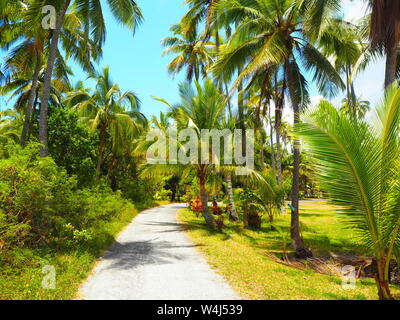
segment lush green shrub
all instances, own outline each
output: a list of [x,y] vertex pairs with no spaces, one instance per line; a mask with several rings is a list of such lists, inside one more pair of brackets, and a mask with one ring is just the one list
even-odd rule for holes
[[90,132],[85,125],[79,122],[79,117],[76,112],[60,108],[52,108],[48,120],[49,152],[52,157],[58,166],[64,167],[69,175],[76,175],[78,180],[79,185],[89,186],[94,182],[96,171],[98,140],[97,134]]
[[91,241],[98,241],[102,243],[109,241],[109,233],[107,233],[107,224],[112,218],[126,210],[134,210],[133,204],[122,198],[120,192],[113,192],[105,185],[99,185],[93,188],[77,189],[77,179],[68,175],[64,169],[57,166],[52,158],[41,158],[38,153],[38,146],[34,143],[23,150],[17,147],[12,150],[10,158],[0,160],[0,249],[5,250],[15,247],[34,246],[65,247],[90,244]]

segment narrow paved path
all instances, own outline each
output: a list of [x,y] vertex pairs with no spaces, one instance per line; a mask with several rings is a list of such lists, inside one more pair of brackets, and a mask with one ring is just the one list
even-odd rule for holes
[[176,219],[176,212],[185,205],[173,204],[147,210],[137,216],[133,222],[127,227],[119,237],[117,241],[103,257],[87,281],[83,285],[80,292],[83,298],[93,300],[101,299],[112,300],[116,299],[131,300],[153,299],[158,300],[187,300],[240,299],[226,283],[223,278],[214,272],[184,233]]

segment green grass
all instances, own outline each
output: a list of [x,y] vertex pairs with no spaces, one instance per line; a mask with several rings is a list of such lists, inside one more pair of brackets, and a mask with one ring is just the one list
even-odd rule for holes
[[[266,256],[267,252],[278,254],[282,252],[282,238],[277,231],[271,231],[263,219],[263,226],[261,230],[250,230],[242,228],[241,223],[232,223],[225,220],[226,227],[222,233],[211,230],[206,226],[202,217],[196,217],[194,213],[186,209],[179,212],[179,219],[186,224],[187,232],[193,241],[204,254],[210,265],[223,275],[244,299],[327,299],[342,300],[355,299],[360,300],[377,299],[377,291],[375,283],[372,279],[358,279],[354,290],[346,290],[342,288],[342,280],[338,277],[320,274],[312,270],[300,270],[277,263]],[[337,212],[336,208],[324,202],[303,203],[301,211],[302,232],[306,245],[311,248],[316,256],[328,256],[328,252],[366,254],[366,252],[358,245],[355,232],[351,230],[345,222],[349,218]],[[279,216],[274,223],[281,227],[285,233],[289,233],[290,214]],[[396,295],[400,292],[398,286],[392,290]]]
[[[132,220],[137,215],[138,211],[135,207],[118,213],[110,222],[107,222],[106,233],[102,235],[101,240],[91,243],[91,247],[71,249],[65,252],[52,249],[14,249],[12,253],[13,258],[6,264],[0,267],[0,300],[40,300],[55,299],[59,300],[80,298],[76,295],[81,284],[87,277],[94,266],[96,259],[100,257],[106,248],[112,244],[117,236]],[[43,278],[46,274],[42,273],[43,267],[46,265],[54,266],[56,273],[56,289],[43,289],[42,284]],[[165,202],[157,202],[157,205],[161,205]],[[139,210],[146,209],[140,206]]]

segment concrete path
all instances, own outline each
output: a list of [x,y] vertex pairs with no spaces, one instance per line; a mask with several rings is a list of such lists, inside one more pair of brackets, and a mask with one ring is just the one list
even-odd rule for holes
[[100,299],[113,300],[117,299],[126,300],[145,300],[149,299],[162,300],[226,300],[239,298],[222,277],[214,272],[184,233],[176,219],[176,212],[186,205],[174,204],[147,210],[137,216],[133,222],[124,230],[110,250],[106,253],[89,278],[83,285],[80,292],[83,299],[95,300]]

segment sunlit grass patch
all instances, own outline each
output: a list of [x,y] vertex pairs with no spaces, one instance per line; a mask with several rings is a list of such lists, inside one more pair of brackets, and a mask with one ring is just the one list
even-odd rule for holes
[[[186,209],[179,211],[179,219],[185,224],[189,236],[204,254],[210,265],[225,277],[244,299],[315,299],[354,300],[377,299],[377,289],[373,279],[357,279],[355,290],[345,290],[342,286],[342,278],[318,273],[311,269],[299,270],[276,262],[267,257],[265,253],[274,253],[278,255],[282,252],[282,239],[277,231],[272,231],[268,224],[264,222],[261,230],[250,230],[242,228],[240,223],[233,223],[225,219],[226,228],[221,233],[211,230],[206,226],[202,217],[196,217],[194,213]],[[336,208],[324,202],[314,202],[302,205],[301,218],[303,225],[303,234],[306,244],[311,247],[314,253],[322,256],[327,255],[331,252],[365,254],[361,247],[357,245],[355,235],[344,225],[342,220],[348,218],[334,212]],[[289,232],[290,214],[279,216],[275,223]],[[393,289],[393,293],[399,293],[398,287]]]

